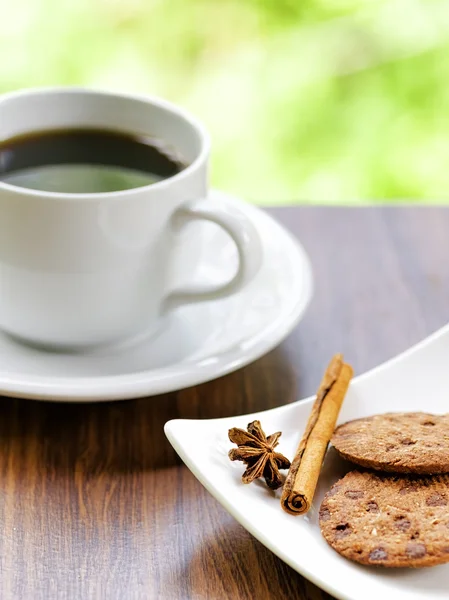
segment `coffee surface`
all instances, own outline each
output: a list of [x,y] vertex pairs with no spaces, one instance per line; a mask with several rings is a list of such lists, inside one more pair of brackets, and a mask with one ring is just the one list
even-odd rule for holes
[[94,129],[65,129],[35,132],[0,141],[0,181],[21,187],[44,191],[67,193],[95,193],[119,191],[149,185],[179,173],[185,166],[181,161],[168,153],[160,144],[149,138],[110,130]]

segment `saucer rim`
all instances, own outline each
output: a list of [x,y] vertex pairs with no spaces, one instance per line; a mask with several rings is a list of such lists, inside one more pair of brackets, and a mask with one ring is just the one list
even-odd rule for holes
[[215,355],[219,364],[209,364],[213,355],[194,362],[185,362],[154,369],[150,369],[124,374],[83,377],[57,377],[22,374],[18,375],[0,371],[0,395],[26,399],[61,402],[93,402],[134,399],[167,393],[186,388],[213,380],[235,371],[253,362],[273,349],[293,330],[303,316],[312,298],[314,285],[311,262],[303,246],[283,225],[264,210],[248,203],[244,200],[220,190],[212,189],[209,193],[212,198],[221,195],[232,201],[252,219],[254,215],[271,221],[270,225],[276,228],[279,234],[288,239],[291,246],[296,251],[298,262],[301,266],[301,294],[297,302],[292,304],[289,311],[281,314],[278,319],[265,327],[259,333],[248,338],[251,342],[251,348],[246,350],[232,348]]

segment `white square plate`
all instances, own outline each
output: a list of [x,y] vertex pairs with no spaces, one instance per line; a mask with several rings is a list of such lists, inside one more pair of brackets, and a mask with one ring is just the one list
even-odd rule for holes
[[[245,486],[241,481],[243,463],[229,461],[227,454],[232,445],[227,438],[228,429],[235,426],[244,428],[252,420],[259,418],[267,435],[282,430],[279,451],[292,458],[309,415],[313,398],[300,401],[274,409],[249,415],[221,419],[201,420],[176,420],[168,422],[165,427],[167,437],[184,462],[207,489],[249,532],[290,566],[335,597],[347,600],[432,600],[449,598],[449,564],[426,569],[390,569],[360,566],[341,557],[329,547],[321,535],[318,523],[318,509],[325,493],[335,481],[351,468],[330,449],[327,455],[312,508],[305,517],[294,517],[287,514],[280,508],[280,491],[272,492],[260,481]],[[341,411],[339,422],[372,414],[390,411],[421,411],[439,413],[447,413],[449,404],[449,327],[447,326],[405,353],[364,375],[353,380]]]

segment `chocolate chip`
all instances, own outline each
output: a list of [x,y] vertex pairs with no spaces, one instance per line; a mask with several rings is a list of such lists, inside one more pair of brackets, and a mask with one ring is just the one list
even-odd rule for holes
[[369,555],[369,559],[372,561],[380,561],[388,559],[388,555],[384,548],[379,547],[371,551]]
[[385,449],[386,449],[387,452],[389,452],[395,448],[395,445],[391,444],[390,444],[388,445],[387,445]]
[[417,488],[415,486],[411,485],[409,486],[407,486],[401,489],[399,492],[400,495],[405,495],[412,492],[416,492],[417,490]]
[[406,553],[409,558],[411,558],[415,559],[424,557],[427,553],[425,544],[419,543],[408,543],[406,549]]
[[416,444],[416,441],[414,441],[410,438],[406,438],[402,440],[401,439],[401,444],[406,445],[412,445]]
[[364,496],[364,492],[362,491],[353,490],[349,490],[345,492],[345,496],[352,499],[358,499]]
[[403,516],[400,516],[395,518],[395,527],[401,531],[406,531],[410,528],[411,524],[411,523],[407,518]]
[[319,512],[319,516],[320,520],[325,521],[329,520],[331,517],[329,509],[326,507],[322,508],[321,508]]
[[446,506],[448,504],[446,497],[436,492],[427,498],[426,502],[427,506]]
[[349,524],[347,523],[343,523],[345,524],[340,524],[336,526],[335,540],[336,539],[340,539],[345,537],[351,534],[351,528]]
[[375,513],[379,512],[379,508],[377,503],[374,501],[369,501],[366,507],[366,511]]
[[327,492],[327,496],[333,496],[339,491],[340,487],[339,485],[335,485]]
[[429,420],[424,422],[421,424],[424,426],[435,426],[435,422]]
[[410,539],[414,540],[420,537],[418,536],[420,535],[419,531],[415,531],[411,536]]
[[442,548],[442,552],[444,553],[448,553],[449,555],[449,546],[446,546]]

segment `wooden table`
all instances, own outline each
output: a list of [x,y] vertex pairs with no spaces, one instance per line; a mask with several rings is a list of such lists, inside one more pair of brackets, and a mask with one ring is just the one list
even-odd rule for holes
[[288,567],[246,532],[203,488],[179,460],[163,435],[163,424],[174,417],[209,418],[250,412],[281,405],[312,393],[331,354],[341,350],[359,374],[413,344],[449,320],[449,208],[320,208],[304,207],[271,210],[272,214],[301,239],[313,263],[316,285],[314,299],[303,321],[281,346],[252,365],[219,380],[155,398],[93,405],[48,404],[4,398],[0,406],[0,526],[0,597],[5,600],[152,599],[287,599],[314,600],[330,598]]

